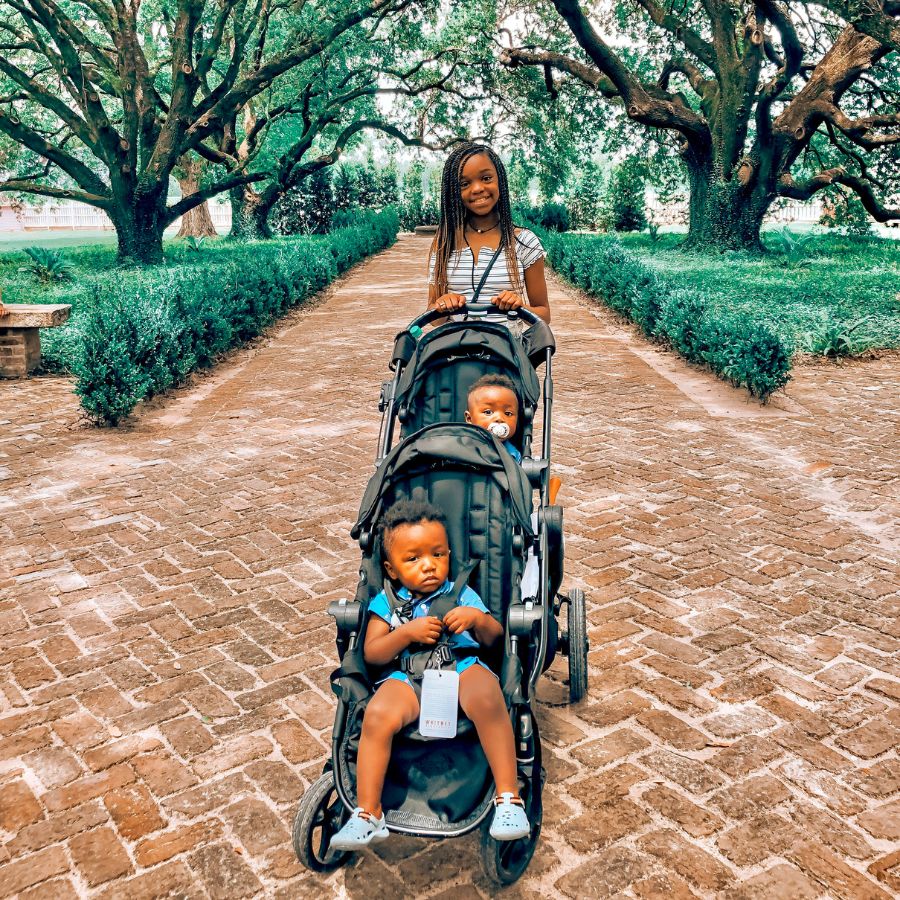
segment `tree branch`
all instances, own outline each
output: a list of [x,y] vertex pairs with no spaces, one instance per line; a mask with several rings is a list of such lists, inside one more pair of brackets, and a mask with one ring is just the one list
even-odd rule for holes
[[847,186],[857,194],[864,207],[877,222],[884,222],[895,219],[900,220],[900,207],[885,207],[876,196],[870,184],[864,179],[846,172],[834,177],[834,182]]
[[667,9],[654,0],[635,0],[645,11],[653,22],[671,34],[691,53],[714,73],[719,74],[719,62],[714,47],[694,30],[685,26],[683,16],[674,15]]
[[81,202],[106,210],[110,208],[109,198],[83,191],[41,184],[27,179],[11,178],[0,183],[0,192],[18,192],[44,196],[63,199],[69,199]]
[[93,172],[90,168],[75,157],[50,143],[41,134],[25,125],[13,115],[0,111],[0,130],[15,141],[51,162],[71,177],[89,194],[109,197],[108,188]]
[[539,51],[521,48],[505,48],[501,51],[500,63],[513,70],[522,65],[550,66],[571,75],[609,99],[621,97],[619,91],[609,78],[594,68],[562,54],[550,51]]
[[811,109],[821,114],[823,120],[834,125],[854,143],[868,150],[900,142],[900,131],[893,134],[870,133],[872,129],[895,126],[900,126],[900,113],[875,115],[851,120],[837,105],[822,99],[810,103]]
[[170,223],[212,197],[237,187],[265,180],[269,177],[267,173],[250,173],[252,174],[233,175],[184,198],[166,209],[166,223]]
[[601,72],[608,77],[623,99],[628,116],[632,119],[646,125],[676,130],[685,135],[689,142],[697,142],[707,147],[710,138],[707,124],[701,117],[681,103],[680,99],[671,96],[665,99],[653,96],[637,79],[628,67],[600,36],[589,22],[576,0],[553,0],[554,6],[566,21],[577,41]]

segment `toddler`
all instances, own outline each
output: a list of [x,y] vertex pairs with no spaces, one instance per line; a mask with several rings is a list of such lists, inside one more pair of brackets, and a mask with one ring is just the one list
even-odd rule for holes
[[[527,836],[531,829],[519,794],[513,730],[497,677],[476,655],[465,656],[465,648],[490,647],[503,638],[503,627],[492,617],[476,592],[465,587],[456,606],[441,619],[429,614],[432,601],[452,590],[449,543],[442,513],[428,503],[401,500],[386,511],[381,524],[381,543],[385,570],[405,606],[393,612],[384,590],[372,601],[364,641],[364,656],[369,665],[385,666],[416,651],[436,644],[446,630],[459,676],[459,705],[474,725],[496,784],[495,811],[489,834],[497,840],[515,840]],[[394,736],[419,717],[419,695],[409,675],[397,669],[383,679],[365,710],[357,760],[357,808],[330,844],[336,850],[354,850],[389,837],[380,801]]]

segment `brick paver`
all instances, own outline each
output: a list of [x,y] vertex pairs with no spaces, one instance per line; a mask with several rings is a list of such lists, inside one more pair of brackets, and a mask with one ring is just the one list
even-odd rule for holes
[[[140,410],[132,427],[113,431],[85,427],[66,379],[44,378],[0,386],[0,897],[158,897],[487,896],[473,837],[436,845],[399,837],[328,878],[313,877],[295,863],[288,836],[295,803],[326,757],[333,708],[327,680],[336,658],[326,602],[352,590],[358,556],[348,534],[371,463],[378,429],[376,403],[391,337],[420,304],[424,240],[406,237],[393,249],[353,270],[318,307],[293,314],[278,330],[176,395]],[[577,708],[557,704],[553,679],[545,683],[539,712],[549,768],[543,838],[527,877],[506,895],[523,897],[886,898],[900,893],[900,704],[898,649],[898,358],[799,369],[782,406],[761,414],[728,388],[650,348],[609,315],[552,286],[557,341],[555,448],[566,510],[567,584],[587,590],[590,621],[590,697]]]

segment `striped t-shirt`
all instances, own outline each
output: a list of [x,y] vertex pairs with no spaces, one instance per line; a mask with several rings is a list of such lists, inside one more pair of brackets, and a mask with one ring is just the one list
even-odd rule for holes
[[[471,301],[482,276],[496,250],[482,246],[477,260],[473,259],[472,250],[467,246],[461,250],[452,252],[448,262],[448,283],[447,292],[461,294]],[[545,251],[538,237],[531,230],[523,229],[516,236],[516,253],[521,281],[524,286],[524,272],[545,255]],[[514,289],[504,250],[497,258],[481,291],[479,302],[486,302],[501,291]],[[434,256],[432,253],[429,260],[429,285],[434,283]]]

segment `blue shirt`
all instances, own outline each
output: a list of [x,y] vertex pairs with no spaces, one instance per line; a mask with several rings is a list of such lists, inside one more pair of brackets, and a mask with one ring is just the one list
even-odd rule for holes
[[[370,611],[388,623],[393,631],[402,624],[395,611],[392,615],[386,594],[383,590],[371,602],[369,606]],[[412,609],[410,619],[428,616],[432,600],[451,591],[454,583],[448,580],[438,590],[427,596],[416,601]],[[467,585],[460,594],[458,605],[476,608],[485,613],[489,613],[478,594]],[[448,643],[452,647],[479,647],[478,642],[465,630],[459,634],[450,634]],[[405,602],[412,597],[408,588],[402,587],[396,592],[398,598]],[[398,658],[408,657],[410,653],[408,649],[404,649]]]
[[520,452],[511,441],[506,441],[502,445],[513,458],[516,462],[521,464],[522,460],[522,456]]

